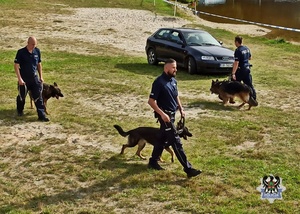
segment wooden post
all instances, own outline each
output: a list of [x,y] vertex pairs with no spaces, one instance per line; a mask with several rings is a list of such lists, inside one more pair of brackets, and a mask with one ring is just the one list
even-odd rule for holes
[[176,16],[176,10],[177,4],[177,0],[175,1],[174,10],[174,16]]

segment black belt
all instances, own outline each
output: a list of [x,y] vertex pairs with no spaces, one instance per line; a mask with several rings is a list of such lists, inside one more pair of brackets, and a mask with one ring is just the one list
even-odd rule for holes
[[250,70],[250,66],[247,66],[242,68],[240,67],[237,68],[241,70],[248,69]]
[[168,114],[173,115],[177,112],[173,111],[164,110],[164,112]]
[[247,65],[249,66],[242,67],[238,67],[238,69],[250,69],[252,66],[252,64]]

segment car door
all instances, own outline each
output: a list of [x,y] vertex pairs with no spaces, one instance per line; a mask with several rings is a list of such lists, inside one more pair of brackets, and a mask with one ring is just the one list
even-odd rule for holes
[[164,61],[165,61],[166,58],[169,58],[169,47],[170,43],[169,38],[171,31],[170,29],[162,29],[162,30],[158,32],[155,36],[155,48],[157,56],[158,59]]
[[185,45],[184,44],[184,40],[183,42],[182,37],[179,32],[180,31],[174,30],[170,33],[168,47],[168,57],[171,58],[175,59],[179,65],[183,65],[184,64],[184,60],[186,53]]

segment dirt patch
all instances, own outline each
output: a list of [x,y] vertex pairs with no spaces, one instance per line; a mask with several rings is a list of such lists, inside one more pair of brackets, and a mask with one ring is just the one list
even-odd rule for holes
[[256,144],[256,142],[253,142],[247,141],[245,142],[244,142],[240,145],[236,146],[235,149],[239,150],[243,150],[254,149]]

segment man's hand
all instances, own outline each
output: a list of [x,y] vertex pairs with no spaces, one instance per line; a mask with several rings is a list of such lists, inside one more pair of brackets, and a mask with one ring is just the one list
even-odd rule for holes
[[232,74],[232,79],[235,80],[236,80],[236,75],[234,74]]
[[23,79],[18,79],[18,84],[21,85],[25,85],[25,81],[24,83]]
[[183,117],[185,117],[185,112],[182,108],[180,111],[181,117],[185,118]]
[[167,123],[171,122],[170,121],[170,117],[166,114],[164,112],[161,116],[162,120]]

